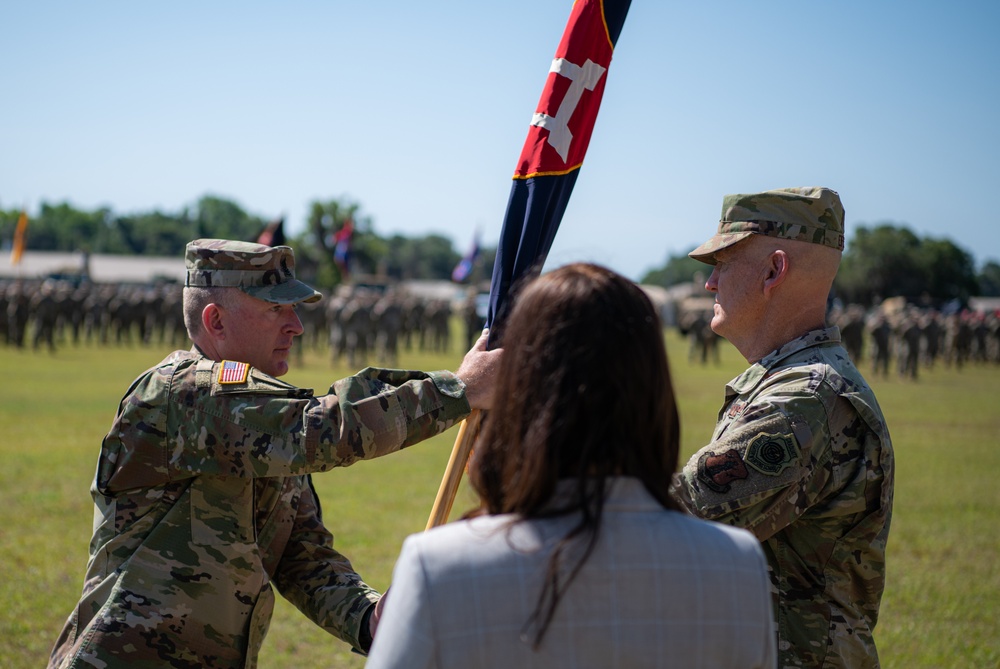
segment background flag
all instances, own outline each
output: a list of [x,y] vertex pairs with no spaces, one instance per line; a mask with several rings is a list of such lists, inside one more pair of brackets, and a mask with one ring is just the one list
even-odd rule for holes
[[332,241],[334,249],[334,259],[344,278],[348,276],[353,233],[354,229],[353,219],[348,218],[343,227],[334,234]]
[[471,247],[467,253],[459,262],[453,270],[452,275],[452,280],[457,283],[462,283],[468,279],[472,271],[473,266],[479,255],[480,251],[479,232],[477,231],[474,237]]
[[286,241],[283,226],[285,217],[281,217],[267,224],[261,232],[256,240],[257,243],[269,246],[278,246],[285,245]]
[[28,223],[28,218],[26,212],[22,208],[14,234],[10,260],[12,266],[20,263],[26,243],[26,231]]
[[630,4],[630,0],[577,0],[557,49],[516,168],[493,270],[487,325],[490,330],[490,346],[494,348],[502,334],[502,324],[511,291],[521,279],[540,272],[564,213],[589,144],[604,91],[608,68]]

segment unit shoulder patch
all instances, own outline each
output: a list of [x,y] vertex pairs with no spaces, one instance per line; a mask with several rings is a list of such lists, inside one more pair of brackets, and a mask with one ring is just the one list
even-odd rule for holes
[[736,449],[731,449],[723,453],[707,452],[700,457],[697,466],[697,478],[710,489],[718,493],[725,493],[729,491],[733,481],[746,479],[749,475],[745,465]]
[[761,433],[752,439],[747,448],[744,458],[744,462],[766,476],[776,476],[793,464],[796,458],[796,444],[793,434],[775,434]]

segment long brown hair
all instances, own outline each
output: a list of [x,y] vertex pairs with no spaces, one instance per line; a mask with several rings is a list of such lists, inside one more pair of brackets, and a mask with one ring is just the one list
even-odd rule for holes
[[[578,515],[579,519],[558,544],[548,564],[545,585],[525,630],[534,629],[532,644],[537,647],[552,618],[560,597],[593,550],[601,525],[607,479],[616,476],[636,477],[665,509],[680,510],[668,489],[679,458],[679,424],[660,320],[648,297],[631,281],[604,267],[577,262],[538,277],[519,292],[503,333],[504,356],[498,371],[494,408],[489,412],[469,469],[469,481],[481,497],[481,508],[467,515],[511,513],[522,519]],[[560,480],[572,480],[572,494],[553,498]],[[583,550],[569,549],[580,542]],[[571,552],[579,559],[567,560]]]

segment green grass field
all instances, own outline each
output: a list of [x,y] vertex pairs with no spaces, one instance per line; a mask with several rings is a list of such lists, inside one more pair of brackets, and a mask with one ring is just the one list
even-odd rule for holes
[[[1000,668],[1000,414],[1000,367],[970,366],[959,371],[942,368],[923,372],[919,382],[871,378],[891,429],[897,462],[895,509],[889,546],[888,582],[876,635],[884,668]],[[121,395],[138,372],[162,359],[164,347],[138,348],[64,347],[54,355],[13,350],[0,347],[0,370],[6,380],[0,387],[0,560],[0,667],[15,669],[44,666],[51,645],[77,599],[86,563],[92,516],[89,492],[100,441],[109,425]],[[453,431],[394,456],[315,476],[326,518],[340,548],[374,587],[384,589],[389,583],[393,564],[404,536],[423,530],[457,431]],[[744,369],[744,361],[725,343],[720,366],[688,363],[685,345],[673,332],[667,334],[674,384],[679,398],[685,456],[704,444],[711,434],[725,382]],[[262,667],[362,667],[363,662],[280,599],[261,659]],[[335,380],[354,370],[331,365],[324,352],[307,353],[285,379],[321,392]],[[457,341],[449,355],[405,354],[399,366],[418,369],[455,369],[463,352]],[[453,515],[473,505],[469,491],[462,488]]]

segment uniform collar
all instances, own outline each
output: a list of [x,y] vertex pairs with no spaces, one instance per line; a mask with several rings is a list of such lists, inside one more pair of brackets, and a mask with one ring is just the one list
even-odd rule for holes
[[791,356],[811,347],[829,344],[839,344],[841,340],[839,327],[831,326],[812,330],[788,342],[777,348],[752,365],[747,370],[727,384],[727,395],[742,394],[757,386],[774,367]]

